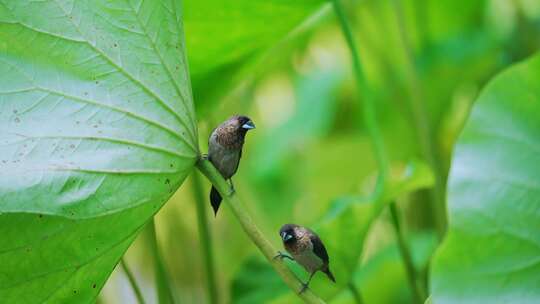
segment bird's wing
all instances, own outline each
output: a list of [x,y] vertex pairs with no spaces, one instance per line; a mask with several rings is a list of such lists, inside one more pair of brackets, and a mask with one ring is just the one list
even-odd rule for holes
[[313,234],[310,237],[313,247],[313,251],[318,257],[322,259],[326,265],[329,261],[329,257],[325,247],[320,239],[317,235]]
[[237,172],[239,165],[242,154],[242,149],[240,149],[236,163],[234,167],[233,173],[232,173],[233,175]]
[[213,129],[209,137],[208,142],[208,157],[212,162],[213,154],[216,152],[214,151],[217,145],[219,145],[216,138],[217,136],[216,132],[217,128],[217,127]]

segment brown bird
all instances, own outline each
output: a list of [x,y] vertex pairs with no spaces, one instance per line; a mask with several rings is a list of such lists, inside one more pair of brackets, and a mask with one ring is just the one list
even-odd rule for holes
[[[209,147],[208,158],[225,179],[229,180],[231,189],[232,194],[234,189],[231,178],[237,171],[242,153],[242,149],[247,131],[256,128],[251,119],[245,116],[235,115],[230,118],[214,129],[209,139]],[[212,187],[210,194],[210,198],[211,204],[216,215],[220,205],[222,198],[216,188]]]
[[321,271],[325,273],[331,281],[335,282],[335,279],[329,268],[329,258],[326,249],[318,235],[308,228],[293,224],[284,224],[279,231],[286,251],[292,255],[292,257],[278,252],[277,258],[287,258],[294,260],[306,269],[310,274],[308,281],[304,283],[300,293],[304,292],[307,288],[312,278],[317,271]]

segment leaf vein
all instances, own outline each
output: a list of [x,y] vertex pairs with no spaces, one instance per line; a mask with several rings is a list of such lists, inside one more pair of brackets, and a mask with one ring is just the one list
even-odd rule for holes
[[189,141],[183,137],[175,131],[160,123],[151,119],[127,110],[127,109],[106,104],[95,100],[83,98],[63,93],[49,89],[40,87],[36,87],[36,89],[53,94],[65,97],[72,100],[93,105],[113,110],[124,114],[138,120],[143,121],[150,124],[155,126],[167,132],[186,143],[190,147],[192,151],[196,151]]
[[[182,102],[181,103],[183,106],[186,113],[191,114],[191,112],[188,108],[187,102],[187,98],[183,95],[180,88],[176,82],[168,66],[165,62],[163,57],[159,51],[155,42],[150,35],[146,27],[140,19],[139,14],[135,9],[129,2],[129,0],[126,0],[126,4],[127,4],[142,30],[148,41],[149,41],[153,51],[156,55],[160,61],[160,65],[163,67],[166,72],[170,82],[171,82],[177,93]],[[193,140],[195,135],[191,133],[191,129],[187,128],[190,132],[190,137],[191,135]],[[159,31],[156,35],[156,39],[158,39]],[[141,7],[143,2],[141,1]],[[158,30],[162,30],[159,27]]]
[[180,158],[191,158],[194,156],[188,155],[184,155],[174,151],[158,146],[150,145],[146,143],[111,137],[103,136],[72,136],[66,135],[32,136],[26,135],[24,134],[16,133],[16,135],[23,137],[26,139],[51,139],[72,140],[76,140],[78,139],[83,140],[100,141],[104,141],[139,147],[145,149],[151,150],[164,153]]
[[[87,44],[89,46],[103,58],[128,78],[138,85],[146,92],[162,105],[165,109],[173,115],[177,121],[181,123],[187,130],[189,132],[191,132],[186,123],[178,113],[168,104],[144,83],[136,77],[131,74],[119,65],[104,52],[96,46],[88,41],[83,34],[80,29],[69,17],[69,15],[64,9],[58,2],[58,0],[52,0],[60,9],[64,15],[72,24],[77,31],[84,39],[78,42]],[[47,33],[58,38],[64,39],[66,38],[55,33]]]

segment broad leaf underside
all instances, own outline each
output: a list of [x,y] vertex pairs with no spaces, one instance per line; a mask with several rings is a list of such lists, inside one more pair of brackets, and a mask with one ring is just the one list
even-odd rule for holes
[[532,59],[514,66],[497,77],[487,86],[475,105],[470,118],[457,144],[450,174],[448,203],[450,226],[448,236],[436,255],[432,277],[433,303],[537,303],[540,296],[540,104],[540,55]]
[[20,302],[50,302],[67,301],[76,295],[78,302],[92,301],[115,265],[138,231],[180,185],[195,162],[197,153],[196,127],[185,56],[180,6],[176,0],[160,1],[77,1],[73,0],[39,1],[0,0],[0,233],[3,241],[0,245],[0,298],[8,301],[16,299]]

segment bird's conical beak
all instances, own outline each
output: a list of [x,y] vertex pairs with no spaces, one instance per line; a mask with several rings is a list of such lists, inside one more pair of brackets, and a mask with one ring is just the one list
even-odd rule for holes
[[242,124],[242,128],[247,130],[254,129],[255,129],[255,127],[254,123],[250,120],[247,122],[243,125]]

